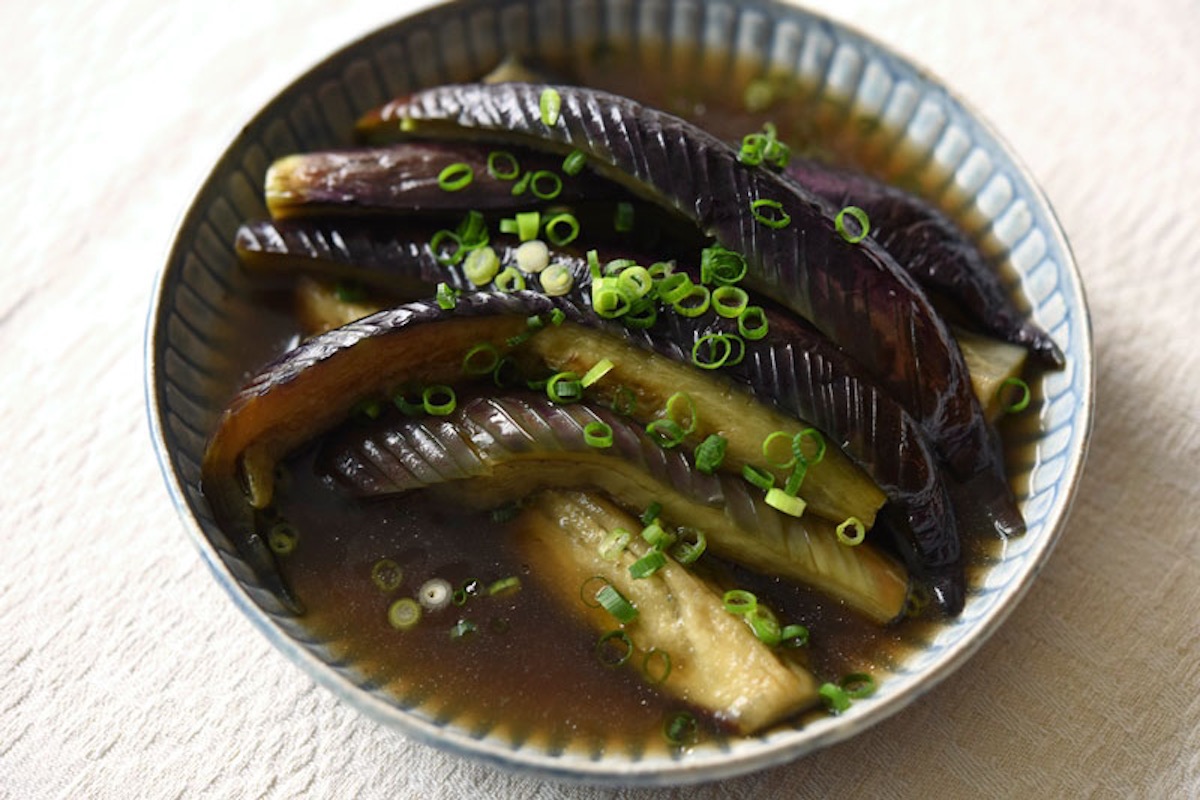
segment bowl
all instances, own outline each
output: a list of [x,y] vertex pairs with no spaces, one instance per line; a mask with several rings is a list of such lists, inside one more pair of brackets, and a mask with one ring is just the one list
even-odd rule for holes
[[[1084,293],[1068,244],[1046,199],[1001,138],[936,79],[867,37],[792,5],[724,0],[463,0],[423,11],[389,25],[328,57],[283,90],[250,121],[215,164],[180,223],[150,311],[146,347],[146,380],[150,425],[164,477],[186,531],[233,602],[285,656],[351,706],[386,726],[450,752],[543,777],[612,785],[674,785],[723,778],[785,762],[854,735],[914,702],[963,663],[1011,612],[1044,564],[1063,528],[1086,453],[1093,408],[1092,342]],[[355,117],[392,97],[419,87],[475,79],[509,53],[533,62],[566,62],[590,80],[605,80],[615,53],[639,66],[632,92],[655,93],[663,76],[689,75],[671,110],[692,115],[734,100],[805,103],[804,121],[791,133],[839,160],[862,163],[923,195],[956,218],[1002,272],[1010,290],[1063,350],[1067,367],[1038,376],[1032,385],[1037,407],[1012,433],[1019,456],[1008,465],[1029,530],[998,547],[974,568],[963,614],[924,629],[907,654],[878,663],[878,692],[839,716],[819,715],[748,738],[729,738],[670,753],[638,747],[602,750],[572,742],[521,740],[472,727],[415,697],[394,697],[337,656],[333,643],[317,639],[251,570],[217,526],[199,489],[199,467],[206,440],[227,400],[246,377],[237,365],[278,352],[283,342],[238,339],[237,322],[254,313],[248,279],[237,269],[233,235],[242,219],[265,215],[260,188],[270,161],[291,152],[348,144]],[[804,88],[797,98],[770,98],[782,77]]]

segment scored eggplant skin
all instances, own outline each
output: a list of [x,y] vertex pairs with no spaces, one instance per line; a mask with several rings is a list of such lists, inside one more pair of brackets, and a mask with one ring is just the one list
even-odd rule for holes
[[[833,210],[825,200],[762,168],[743,166],[726,143],[681,119],[623,97],[581,87],[512,83],[496,85],[469,84],[434,87],[387,103],[359,120],[360,135],[399,135],[400,122],[418,134],[478,138],[481,133],[499,139],[540,142],[554,151],[577,149],[585,153],[594,167],[640,194],[688,216],[723,245],[745,255],[751,267],[746,282],[807,319],[862,364],[921,424],[955,475],[1006,486],[998,443],[973,395],[962,354],[921,288],[874,239],[850,244],[836,230]],[[783,227],[766,226],[749,213],[752,202],[774,202],[790,221]],[[552,127],[541,120],[540,99],[545,91],[558,92],[562,111]],[[1013,501],[1010,518],[1020,519]]]
[[638,618],[624,628],[636,651],[629,663],[637,669],[652,648],[669,655],[671,668],[660,685],[664,692],[701,708],[742,734],[752,734],[818,703],[817,681],[805,667],[779,655],[756,638],[747,624],[725,610],[720,592],[693,572],[672,562],[647,579],[632,579],[627,567],[648,548],[641,542],[631,542],[631,550],[610,561],[598,556],[599,545],[613,529],[635,525],[636,520],[600,498],[571,492],[543,492],[517,521],[517,544],[531,568],[530,575],[557,597],[561,606],[586,620],[600,634],[617,628],[615,620],[600,609],[584,604],[579,587],[599,575],[638,609]]
[[[359,497],[375,497],[441,486],[452,487],[451,502],[489,509],[525,498],[543,488],[602,489],[627,508],[642,509],[659,501],[664,521],[705,530],[711,551],[764,573],[801,582],[821,590],[880,623],[890,622],[903,612],[908,583],[903,567],[869,547],[848,547],[838,542],[833,523],[807,513],[798,519],[771,509],[742,477],[721,470],[711,475],[696,470],[683,448],[663,448],[652,442],[641,426],[610,410],[581,403],[557,404],[536,395],[473,398],[446,417],[407,418],[392,414],[367,424],[346,426],[326,440],[316,462],[316,473],[330,483]],[[587,444],[583,430],[590,423],[603,423],[612,430],[613,445],[602,449]]]
[[[268,209],[274,219],[316,214],[364,214],[425,213],[451,210],[530,207],[546,203],[527,186],[520,195],[514,195],[515,181],[495,177],[488,172],[488,156],[495,148],[477,144],[421,141],[376,147],[365,147],[300,153],[284,156],[271,164],[264,179],[264,193]],[[561,193],[553,199],[557,204],[587,200],[628,198],[626,191],[586,170],[568,180],[561,180]],[[558,175],[563,159],[523,148],[509,149],[523,170],[551,172]],[[447,166],[467,164],[473,176],[469,186],[450,192],[439,185],[439,175]]]
[[949,299],[985,332],[1028,349],[1046,366],[1060,369],[1064,364],[1062,352],[1050,336],[1029,320],[1012,301],[995,270],[987,264],[980,251],[944,213],[912,194],[858,172],[835,168],[810,159],[792,158],[783,173],[786,178],[826,199],[836,208],[854,206],[863,209],[868,216],[870,233],[922,286]]

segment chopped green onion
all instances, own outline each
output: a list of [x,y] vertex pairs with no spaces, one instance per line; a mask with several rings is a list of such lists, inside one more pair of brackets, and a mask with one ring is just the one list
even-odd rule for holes
[[442,169],[439,174],[437,180],[438,186],[446,192],[456,192],[466,187],[473,181],[474,175],[473,167],[464,162],[457,162]]
[[471,621],[464,619],[460,619],[450,630],[449,635],[452,640],[462,639],[471,634],[477,632],[477,626]]
[[371,576],[373,582],[380,591],[387,593],[393,591],[399,587],[403,580],[403,571],[393,559],[385,558],[376,562],[372,567]]
[[622,318],[623,323],[629,328],[644,329],[653,326],[657,320],[658,311],[653,301],[644,298],[632,304],[630,310],[625,313]]
[[650,275],[656,286],[663,280],[672,274],[674,270],[674,264],[667,262],[655,262],[647,268]]
[[407,416],[415,416],[423,414],[425,411],[424,406],[419,397],[414,400],[409,399],[405,391],[401,390],[396,393],[393,397],[393,403],[401,412]]
[[671,448],[679,445],[686,438],[686,433],[679,424],[669,419],[655,419],[646,426],[646,433],[660,446],[664,448]]
[[592,282],[591,291],[592,308],[599,316],[609,319],[619,317],[628,311],[630,307],[630,301],[617,287],[617,279],[610,277],[603,277]]
[[499,362],[500,357],[498,352],[492,344],[485,342],[476,345],[469,349],[462,360],[462,373],[469,375],[485,375],[493,373]]
[[[845,241],[854,244],[862,241],[869,233],[870,225],[867,213],[862,209],[856,206],[847,206],[839,211],[835,218],[835,228]],[[846,215],[851,217],[857,222],[858,232],[851,232],[845,222]]]
[[1031,389],[1027,382],[1019,378],[1013,377],[1008,377],[1003,380],[1001,384],[1001,390],[1011,387],[1015,387],[1020,393],[1017,399],[1013,402],[1007,403],[1003,406],[1004,413],[1018,413],[1025,410],[1030,404],[1032,396]]
[[620,528],[615,528],[608,532],[602,541],[599,549],[599,553],[602,558],[607,561],[615,561],[624,550],[633,537],[630,531]]
[[869,673],[852,673],[843,677],[839,683],[840,687],[844,690],[850,699],[862,699],[873,695],[876,690],[876,684],[874,679]]
[[561,263],[549,265],[540,275],[540,281],[543,292],[549,296],[562,296],[570,292],[574,283],[574,278],[568,266]]
[[356,412],[362,414],[368,418],[373,420],[378,418],[382,412],[382,407],[379,401],[375,400],[366,400],[356,406]]
[[770,648],[779,644],[781,640],[781,628],[775,615],[768,607],[761,605],[758,605],[744,616],[746,621],[757,638]]
[[664,550],[672,545],[675,541],[676,537],[671,533],[662,528],[657,522],[652,522],[644,527],[641,533],[641,538],[654,548],[658,550]]
[[497,289],[502,292],[513,292],[523,290],[527,287],[524,276],[513,266],[508,266],[499,272],[496,276],[494,280]]
[[642,665],[642,671],[649,682],[655,685],[662,684],[671,673],[672,665],[670,655],[666,651],[653,647],[644,654]]
[[719,286],[728,286],[736,283],[745,277],[748,267],[747,262],[741,254],[718,245],[702,249],[701,255],[701,282],[705,284],[715,284]]
[[438,305],[441,309],[446,310],[454,309],[457,304],[458,291],[444,282],[437,285],[435,298]]
[[483,286],[491,282],[499,271],[500,267],[500,261],[494,249],[489,246],[486,246],[473,250],[466,256],[463,267],[463,272],[469,281],[476,286]]
[[719,316],[732,319],[739,317],[747,307],[749,301],[749,297],[745,290],[735,286],[719,286],[711,292],[712,307]]
[[[856,517],[851,516],[837,526],[836,531],[836,535],[839,542],[848,546],[856,546],[862,543],[865,539],[866,532],[864,523]],[[853,527],[852,535],[846,532]]]
[[908,593],[905,599],[904,610],[904,616],[909,617],[915,617],[920,616],[926,607],[930,604],[931,600],[929,590],[924,586],[920,584],[912,584]]
[[685,565],[693,563],[705,552],[707,545],[706,535],[699,529],[686,527],[681,529],[678,540],[671,550],[672,557],[679,563]]
[[335,296],[339,302],[348,303],[355,303],[363,301],[367,298],[367,292],[366,288],[356,281],[338,281],[335,285]]
[[551,400],[557,403],[566,403],[578,401],[582,398],[583,388],[576,372],[558,372],[550,378],[545,386],[547,395]]
[[517,226],[517,232],[519,240],[523,242],[530,241],[536,239],[541,223],[541,217],[539,211],[531,211],[527,212],[520,212],[515,215]]
[[[580,231],[580,225],[575,216],[569,213],[563,212],[550,217],[545,224],[545,233],[550,242],[556,246],[564,246],[575,240],[578,236]],[[565,226],[566,231],[559,230]]]
[[694,283],[685,295],[672,303],[673,309],[682,316],[691,318],[703,315],[709,308],[711,304],[711,294],[708,287]]
[[660,516],[662,509],[662,504],[657,501],[652,501],[650,505],[646,508],[640,516],[640,520],[644,526],[648,526]]
[[695,743],[699,735],[699,726],[695,717],[687,712],[678,712],[664,722],[663,735],[667,743],[673,747],[684,747]]
[[746,590],[734,589],[725,592],[723,596],[723,605],[725,610],[736,615],[743,616],[754,611],[758,605],[756,595]]
[[595,650],[598,659],[602,666],[609,668],[617,668],[628,662],[635,649],[631,639],[623,629],[616,629],[603,634],[598,640]]
[[615,367],[614,363],[609,358],[603,358],[592,366],[583,376],[581,380],[582,386],[586,388],[596,383]]
[[541,273],[549,264],[549,249],[545,243],[537,238],[520,244],[514,253],[517,266],[526,273]]
[[435,578],[427,581],[420,588],[417,595],[421,605],[429,611],[437,611],[447,606],[451,601],[452,589],[450,584],[445,579]]
[[766,336],[768,329],[768,321],[764,311],[760,306],[752,305],[745,308],[738,317],[738,331],[741,336],[749,340],[759,340]]
[[435,385],[425,388],[422,394],[422,404],[425,411],[429,414],[435,416],[447,416],[455,410],[457,403],[455,392],[451,387],[444,385]]
[[698,471],[711,475],[720,467],[724,460],[727,448],[727,440],[719,434],[710,434],[697,447],[694,454],[695,464]]
[[593,249],[587,251],[586,256],[590,276],[594,279],[600,279],[604,274],[599,259],[597,251]]
[[418,126],[416,120],[408,116],[404,116],[399,121],[399,129],[403,132],[412,132],[416,130]]
[[620,291],[631,301],[643,298],[654,288],[653,279],[647,269],[636,264],[625,267],[617,276],[617,284]]
[[601,421],[593,421],[584,426],[584,440],[587,445],[596,448],[610,448],[613,444],[613,430],[608,424]]
[[487,171],[493,177],[500,180],[512,180],[517,178],[520,174],[519,162],[513,154],[507,151],[492,151],[488,153],[487,164]]
[[845,690],[833,683],[823,683],[817,692],[830,712],[836,715],[844,712],[851,706],[851,700],[848,694]]
[[285,556],[291,554],[294,550],[298,540],[298,533],[296,528],[287,522],[279,522],[271,527],[267,535],[268,548],[277,555]]
[[762,224],[774,229],[781,229],[787,227],[790,223],[791,219],[779,201],[770,199],[757,199],[750,204],[750,210],[753,217]]
[[539,99],[539,108],[541,120],[547,127],[553,127],[559,120],[561,109],[561,97],[558,91],[552,88],[545,88],[542,92]]
[[801,517],[806,507],[806,503],[802,498],[788,494],[782,489],[775,487],[768,490],[765,497],[766,504],[782,512],[794,517]]
[[671,273],[663,278],[659,283],[657,289],[659,298],[665,303],[672,304],[686,296],[692,289],[693,283],[687,273]]
[[475,249],[488,243],[489,237],[486,221],[481,212],[470,210],[455,231],[461,245],[465,249]]
[[[782,430],[777,430],[765,437],[761,447],[762,453],[770,465],[782,469],[789,469],[797,462],[791,447],[792,437]],[[782,460],[778,456],[779,447],[775,447],[777,443],[785,443],[787,458]]]
[[695,403],[691,396],[685,392],[675,392],[667,400],[664,406],[667,418],[675,422],[683,429],[684,433],[692,433],[696,429],[698,418]]
[[586,155],[581,150],[574,150],[564,158],[561,169],[567,175],[574,176],[581,172],[587,161]]
[[[822,461],[826,451],[826,443],[822,434],[814,428],[809,427],[804,429],[794,436],[792,442],[792,451],[797,461],[812,466]],[[804,444],[805,440],[813,441],[815,450],[811,455],[804,452]]]
[[632,414],[636,408],[637,404],[637,397],[635,392],[630,388],[626,386],[620,386],[615,391],[612,402],[612,408],[616,413],[627,416]]
[[[429,247],[438,263],[444,266],[450,266],[461,261],[466,251],[462,244],[460,237],[453,231],[442,229],[434,233],[429,242]],[[444,245],[447,239],[453,244],[453,249],[446,249]]]
[[634,224],[634,208],[631,203],[622,201],[617,204],[614,217],[614,230],[618,232],[628,232],[633,230]]
[[551,324],[558,326],[562,324],[565,320],[566,316],[565,312],[560,308],[556,308],[551,309],[549,316]]
[[752,465],[743,465],[742,472],[743,478],[755,486],[765,491],[772,488],[775,481],[775,477],[772,473]]
[[759,133],[752,133],[744,136],[741,143],[737,157],[739,162],[748,166],[756,166],[762,163],[765,146],[765,138],[763,134]]
[[[696,366],[703,369],[716,369],[724,365],[729,359],[732,353],[733,347],[728,336],[720,333],[708,333],[696,340],[692,349],[692,363]],[[701,352],[705,353],[703,358]]]
[[666,556],[661,552],[657,550],[651,550],[644,555],[629,566],[629,573],[632,578],[637,579],[643,579],[651,576],[661,569],[666,566],[667,562]]
[[638,611],[612,584],[606,584],[596,593],[595,598],[602,608],[624,625],[633,622],[638,616]]
[[539,199],[548,200],[556,198],[562,192],[562,180],[558,175],[547,170],[539,170],[531,174],[529,186],[530,191]]
[[511,190],[511,196],[519,196],[523,195],[530,185],[532,173],[527,172],[514,184]]
[[592,608],[601,608],[600,604],[596,601],[596,597],[605,586],[609,585],[609,581],[601,575],[594,575],[585,580],[580,588],[580,597],[585,606]]
[[422,613],[420,606],[414,599],[405,597],[397,600],[388,607],[388,620],[391,626],[398,630],[409,630],[416,626],[420,620]]
[[802,647],[807,645],[810,635],[808,630],[805,626],[797,624],[791,624],[783,627],[780,632],[780,644],[785,647]]
[[741,363],[745,355],[746,349],[744,340],[736,334],[729,333],[724,335],[730,346],[731,354],[725,363],[725,366],[733,366]]
[[789,495],[794,496],[798,494],[801,485],[807,473],[807,465],[804,461],[797,460],[792,469],[785,483],[784,492]]
[[519,577],[514,575],[501,579],[495,581],[488,586],[487,591],[488,596],[493,596],[511,594],[521,589],[521,581]]

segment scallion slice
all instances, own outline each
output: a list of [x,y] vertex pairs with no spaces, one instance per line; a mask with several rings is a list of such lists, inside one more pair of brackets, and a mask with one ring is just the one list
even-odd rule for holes
[[544,200],[550,200],[555,198],[562,192],[562,179],[556,174],[547,170],[539,170],[532,173],[530,177],[529,189],[534,196]]
[[552,216],[545,223],[545,236],[556,246],[564,246],[575,240],[580,232],[580,224],[573,214],[563,212]]
[[831,683],[824,683],[819,688],[818,693],[828,710],[835,715],[840,714],[848,710],[851,704],[851,700],[847,692],[838,685]]
[[720,333],[709,333],[697,339],[692,348],[692,364],[703,369],[716,369],[726,364],[732,354],[733,348],[728,335]]
[[765,470],[755,466],[747,464],[743,466],[742,471],[743,478],[755,486],[765,491],[773,487],[775,480],[775,476],[771,473]]
[[762,224],[773,229],[781,229],[790,225],[791,219],[779,201],[771,199],[759,199],[751,202],[750,211],[753,217]]
[[445,191],[450,192],[460,191],[471,183],[474,177],[473,167],[464,162],[457,162],[447,166],[440,171],[437,180],[438,186]]
[[570,292],[574,283],[574,278],[568,266],[561,263],[550,264],[540,275],[539,278],[542,290],[547,296],[563,296]]
[[477,344],[470,348],[464,356],[461,369],[464,374],[471,375],[487,375],[493,373],[499,363],[500,357],[499,353],[492,344],[486,342]]
[[612,447],[613,443],[613,430],[608,424],[601,421],[593,421],[586,424],[583,431],[585,443],[589,446],[600,449]]
[[589,608],[599,608],[600,604],[597,602],[596,597],[605,586],[609,585],[609,581],[605,577],[598,575],[594,575],[585,580],[580,588],[580,597],[582,602]]
[[[809,427],[802,430],[793,437],[792,444],[792,452],[798,462],[811,466],[820,463],[824,458],[827,447],[824,436],[815,428]],[[812,442],[812,452],[806,452],[805,441]]]
[[631,203],[622,201],[617,204],[614,217],[614,230],[618,232],[628,232],[633,230],[634,224],[634,208]]
[[398,391],[393,397],[393,403],[401,412],[407,416],[417,416],[425,413],[424,405],[415,389],[411,390],[417,395],[415,399],[410,400],[405,390]]
[[[448,266],[459,263],[467,251],[463,246],[460,237],[453,231],[443,229],[435,232],[431,238],[428,245],[438,263],[444,266]],[[446,247],[447,243],[452,244],[451,248]]]
[[661,513],[662,509],[662,505],[659,501],[654,501],[640,514],[640,520],[645,527],[657,520]]
[[802,647],[808,644],[810,634],[808,630],[805,626],[797,624],[790,624],[783,627],[780,632],[780,645],[786,647]]
[[524,277],[514,266],[508,266],[499,272],[494,279],[495,285],[499,291],[509,293],[526,289],[526,282]]
[[602,635],[597,642],[595,650],[597,658],[603,667],[614,669],[623,665],[629,661],[635,649],[631,639],[623,629],[615,629]]
[[546,244],[538,238],[520,244],[516,250],[515,257],[517,267],[527,273],[541,273],[549,264],[549,250]]
[[852,673],[843,677],[839,682],[840,688],[845,691],[848,697],[853,700],[866,698],[874,694],[877,687],[874,679],[869,673]]
[[679,563],[685,565],[695,563],[705,551],[707,546],[706,536],[702,530],[689,527],[681,528],[677,541],[670,551],[672,557]]
[[511,594],[520,590],[522,585],[519,577],[514,575],[501,579],[497,580],[490,584],[487,589],[488,596],[501,596]]
[[[767,435],[762,442],[761,449],[764,457],[771,466],[781,469],[789,469],[797,462],[791,446],[793,438],[781,429]],[[785,459],[780,457],[780,453],[786,453]]]
[[767,607],[760,604],[745,615],[746,621],[757,638],[770,648],[779,644],[781,640],[781,628],[775,614]]
[[390,625],[397,630],[410,630],[418,624],[422,615],[421,607],[414,599],[405,597],[398,599],[389,606],[388,613],[388,620]]
[[606,584],[596,593],[595,598],[600,606],[623,625],[633,622],[638,616],[638,611],[612,584]]
[[440,578],[434,578],[425,582],[420,588],[417,595],[420,604],[429,611],[436,611],[444,608],[451,603],[452,595],[452,588],[448,581]]
[[629,387],[625,386],[621,386],[616,389],[613,396],[611,408],[617,413],[625,416],[629,416],[636,410],[637,404],[637,394]]
[[539,109],[541,121],[548,127],[552,127],[557,124],[561,111],[561,97],[558,91],[553,88],[546,87],[542,92],[539,99]]
[[464,261],[463,272],[469,281],[476,286],[483,286],[491,282],[499,272],[500,266],[500,261],[494,249],[489,246],[485,246],[478,249],[471,250]]
[[620,555],[632,539],[632,532],[621,528],[615,528],[606,534],[599,548],[599,554],[605,561],[615,561]]
[[435,416],[447,416],[455,410],[457,403],[455,392],[449,385],[432,385],[424,389],[422,393],[422,405],[426,413]]
[[668,744],[673,747],[683,747],[693,745],[699,739],[699,725],[694,715],[687,712],[678,712],[670,717],[664,722],[663,731],[663,737]]
[[390,593],[399,587],[403,580],[403,572],[400,566],[393,560],[389,558],[382,558],[373,565],[371,573],[372,582],[381,592]]
[[681,444],[687,435],[679,424],[669,419],[656,419],[649,423],[645,429],[648,436],[660,446],[664,448],[672,448]]
[[[836,531],[836,535],[839,542],[848,546],[856,546],[862,544],[865,539],[865,535],[866,531],[864,523],[856,517],[851,516],[837,526]],[[847,532],[853,529],[853,532]]]
[[[862,209],[856,206],[847,206],[839,211],[835,218],[835,228],[845,241],[853,244],[861,242],[868,234],[870,230],[870,223],[867,213]],[[857,224],[857,231],[851,231],[844,220],[848,216],[853,218]]]
[[444,282],[438,284],[436,291],[435,298],[439,307],[444,310],[450,310],[456,308],[459,292]]
[[801,517],[806,507],[806,502],[800,497],[787,494],[784,490],[777,487],[773,487],[767,491],[764,501],[770,506],[793,517]]
[[685,434],[694,432],[698,423],[698,418],[695,403],[690,394],[683,392],[675,392],[667,400],[664,407],[667,418],[673,421],[681,427]]
[[461,619],[449,630],[449,635],[452,640],[460,640],[477,631],[477,626],[469,620]]
[[664,303],[673,304],[688,294],[691,290],[693,284],[687,273],[670,273],[661,279],[657,287],[658,296]]
[[537,238],[539,229],[541,224],[541,214],[537,211],[530,211],[528,212],[518,212],[515,216],[517,227],[517,232],[519,240],[524,242],[533,240]]
[[493,177],[500,180],[515,180],[520,174],[520,164],[514,155],[507,151],[492,151],[488,153],[487,164],[487,172]]
[[701,283],[722,286],[728,286],[737,283],[745,277],[748,267],[746,260],[742,255],[719,245],[709,247],[701,250]]
[[565,371],[554,374],[548,381],[545,388],[548,398],[557,403],[566,403],[578,401],[582,398],[583,389],[577,373]]
[[574,150],[564,158],[561,168],[564,173],[570,176],[575,176],[581,172],[587,162],[587,157],[581,150]]
[[764,338],[768,331],[768,321],[764,311],[760,306],[751,305],[744,308],[737,318],[738,330],[740,335],[747,340],[758,340]]
[[648,682],[654,685],[662,684],[669,676],[672,668],[671,659],[669,653],[652,646],[643,656],[642,665],[642,671]]
[[723,598],[723,604],[726,611],[733,614],[741,616],[751,613],[758,606],[757,597],[749,591],[737,589],[725,591]]
[[801,485],[807,473],[807,463],[797,460],[785,482],[784,488],[784,492],[789,495],[794,496],[798,494]]
[[711,291],[711,304],[714,311],[721,317],[732,319],[738,318],[748,306],[749,296],[744,290],[736,286],[720,286]]
[[656,522],[652,522],[644,527],[641,533],[641,538],[654,548],[658,550],[664,550],[672,545],[675,541],[676,537]]
[[597,362],[585,373],[581,379],[582,386],[586,388],[591,386],[599,381],[615,367],[614,363],[608,358],[604,358]]
[[698,471],[711,475],[721,466],[725,457],[728,442],[726,438],[718,434],[710,434],[697,447],[694,454],[695,465]]
[[708,287],[698,284],[693,284],[687,293],[671,304],[675,311],[682,316],[692,318],[703,315],[709,308],[711,304],[711,293]]
[[298,539],[298,533],[296,528],[288,522],[278,522],[270,528],[267,535],[267,543],[269,548],[273,553],[283,556],[290,555],[295,549]]
[[1005,413],[1018,413],[1025,410],[1030,404],[1032,397],[1032,393],[1029,384],[1020,378],[1012,377],[1008,377],[1002,381],[1000,389],[1004,391],[1011,387],[1015,388],[1019,393],[1017,399],[1013,401],[1005,403],[1002,408]]
[[644,579],[650,577],[661,569],[667,565],[667,558],[661,551],[655,550],[651,550],[644,555],[629,566],[629,573],[632,578],[637,579]]

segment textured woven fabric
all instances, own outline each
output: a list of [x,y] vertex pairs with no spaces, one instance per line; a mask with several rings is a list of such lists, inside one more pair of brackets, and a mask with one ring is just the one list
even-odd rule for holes
[[0,280],[0,431],[5,450],[0,477],[0,798],[242,797],[773,798],[812,797],[1196,797],[1200,792],[1200,528],[1189,517],[1200,501],[1200,356],[1192,326],[1200,303],[1200,153],[1195,146],[1200,125],[1200,5],[1182,0],[964,4],[945,0],[816,0],[808,5],[869,33],[932,70],[991,121],[1031,169],[1057,210],[1078,258],[1092,310],[1098,369],[1098,407],[1089,461],[1066,533],[1031,591],[1000,630],[965,666],[914,705],[855,739],[786,766],[716,784],[670,791],[608,791],[546,783],[448,756],[399,736],[344,707],[271,648],[216,585],[175,519],[147,437],[142,387],[143,327],[152,282],[187,200],[221,149],[259,104],[314,61],[402,10],[367,1],[48,2],[0,7],[0,71],[6,82],[0,109],[0,226],[5,255]]

